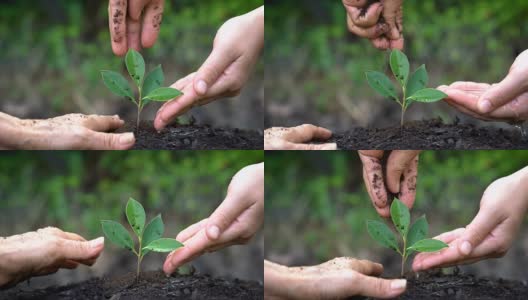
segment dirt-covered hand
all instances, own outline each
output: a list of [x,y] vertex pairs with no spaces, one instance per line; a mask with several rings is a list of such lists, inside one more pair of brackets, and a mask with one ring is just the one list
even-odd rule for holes
[[189,110],[194,106],[201,106],[222,98],[238,96],[247,81],[259,57],[264,44],[264,8],[260,7],[246,14],[230,19],[220,27],[214,40],[213,49],[210,55],[197,72],[190,74],[174,83],[172,87],[183,91],[184,95],[174,100],[165,103],[157,113],[154,123],[156,129],[161,130],[173,119]]
[[41,120],[22,120],[0,113],[0,148],[7,149],[48,150],[123,150],[131,148],[135,142],[134,133],[124,133],[118,134],[105,132],[117,130],[125,123],[117,116],[109,116],[70,114],[54,118]]
[[171,274],[180,266],[207,252],[212,252],[233,245],[247,243],[256,233],[262,225],[264,217],[264,163],[247,166],[237,172],[230,182],[225,199],[210,217],[190,226],[178,234],[176,239],[186,246],[169,254],[164,264],[163,269],[166,274]]
[[264,149],[267,150],[336,150],[338,146],[334,143],[320,144],[306,144],[315,139],[320,140],[327,140],[332,136],[332,132],[327,129],[308,124],[304,124],[296,127],[287,128],[281,127],[274,127],[265,130],[264,139]]
[[418,271],[438,267],[445,267],[463,264],[470,264],[484,259],[501,257],[506,254],[519,230],[528,208],[527,184],[528,180],[528,167],[527,167],[511,175],[497,180],[490,185],[483,194],[478,213],[469,225],[464,228],[460,228],[442,234],[434,238],[444,241],[450,247],[436,253],[421,253],[416,256],[413,262],[413,270]]
[[347,12],[347,23],[349,31],[361,37],[368,38],[376,48],[384,50],[393,48],[402,50],[404,46],[403,29],[403,0],[383,0],[379,1],[365,0],[342,0]]
[[489,121],[504,121],[512,123],[522,122],[528,119],[528,49],[518,56],[505,79],[499,83],[494,84],[467,82],[456,82],[448,86],[440,86],[438,89],[446,93],[448,96],[445,101],[462,112],[477,118]]
[[277,300],[282,299],[342,299],[357,295],[379,298],[395,298],[406,290],[406,279],[385,279],[375,278],[383,273],[383,266],[373,262],[346,257],[339,257],[316,266],[296,267],[287,267],[267,261],[264,262],[265,298]]
[[5,238],[0,238],[0,288],[6,288],[12,286],[21,281],[29,278],[33,276],[40,276],[50,274],[55,272],[62,268],[73,269],[80,264],[92,266],[104,248],[104,238],[102,237],[89,241],[74,233],[66,232],[54,227],[48,227],[36,231],[12,236]]
[[158,37],[162,20],[164,5],[164,0],[109,0],[108,12],[109,18],[109,26],[111,39],[111,43],[114,54],[121,56],[127,53],[129,47],[138,51],[143,47],[148,49],[154,45]]
[[416,188],[416,182],[418,171],[418,163],[420,151],[410,150],[392,150],[384,162],[385,151],[379,150],[361,150],[358,152],[363,165],[363,178],[372,202],[379,215],[383,217],[390,217],[391,194],[397,196],[407,207],[412,208],[415,200]]

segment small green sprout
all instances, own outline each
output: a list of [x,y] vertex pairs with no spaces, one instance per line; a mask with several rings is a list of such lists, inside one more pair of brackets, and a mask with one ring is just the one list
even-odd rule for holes
[[129,74],[138,88],[138,98],[136,100],[128,81],[120,74],[114,71],[102,70],[101,74],[104,83],[110,91],[119,96],[128,98],[136,105],[138,110],[137,117],[137,130],[139,130],[140,115],[143,108],[151,101],[165,102],[183,95],[182,91],[168,87],[162,87],[164,80],[164,75],[160,64],[145,77],[145,63],[143,58],[140,53],[130,48],[127,53],[125,59],[125,63]]
[[410,212],[406,205],[402,203],[399,199],[394,199],[390,209],[391,218],[397,231],[401,236],[402,244],[402,248],[400,249],[395,235],[391,229],[383,222],[371,220],[367,220],[367,230],[370,236],[380,244],[397,252],[402,256],[401,271],[401,276],[403,276],[405,263],[409,255],[415,252],[436,252],[449,246],[440,240],[426,238],[428,234],[428,224],[425,215],[417,219],[409,229],[410,221]]
[[101,220],[102,228],[105,236],[113,243],[134,253],[138,258],[136,278],[139,278],[140,266],[143,258],[149,251],[160,252],[170,252],[184,246],[183,244],[174,239],[166,238],[162,238],[164,230],[164,225],[160,214],[158,215],[149,222],[145,228],[146,215],[143,206],[137,201],[130,197],[126,206],[126,213],[127,219],[137,238],[138,242],[138,246],[136,249],[130,234],[126,228],[118,222],[107,220]]
[[428,84],[428,76],[425,65],[421,65],[409,78],[410,65],[407,56],[399,50],[396,49],[391,52],[390,59],[390,67],[401,88],[404,96],[399,100],[396,89],[390,79],[383,73],[375,71],[370,71],[366,72],[367,81],[370,86],[381,95],[385,97],[394,99],[401,107],[401,125],[403,128],[404,115],[409,106],[414,102],[430,103],[440,101],[448,96],[444,93],[434,88],[426,88]]

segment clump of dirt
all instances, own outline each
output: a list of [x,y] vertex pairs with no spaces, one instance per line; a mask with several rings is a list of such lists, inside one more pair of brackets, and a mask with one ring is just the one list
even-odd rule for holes
[[167,277],[161,272],[143,272],[137,282],[133,272],[120,277],[112,278],[97,278],[76,284],[58,287],[52,287],[40,290],[26,291],[21,287],[16,287],[6,291],[0,291],[0,299],[17,299],[24,300],[28,299],[51,300],[82,300],[86,299],[95,300],[133,300],[154,299],[158,300],[169,299],[198,299],[221,300],[242,299],[246,300],[263,299],[263,285],[257,282],[245,281],[236,279],[232,280],[211,277],[207,275],[176,275],[172,277]]
[[477,127],[471,124],[459,124],[458,119],[452,124],[445,124],[439,119],[416,121],[406,123],[402,129],[398,126],[380,129],[374,128],[355,128],[348,132],[342,133],[335,133],[331,139],[325,143],[333,142],[337,143],[338,148],[346,150],[373,149],[385,150],[408,149],[424,150],[451,149],[469,150],[472,149],[528,149],[528,140],[524,140],[520,131],[513,128],[509,130],[491,127]]

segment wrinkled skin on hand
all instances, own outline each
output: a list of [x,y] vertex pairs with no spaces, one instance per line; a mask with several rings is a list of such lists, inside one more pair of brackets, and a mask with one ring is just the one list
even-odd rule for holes
[[316,266],[296,267],[286,267],[265,260],[264,272],[265,280],[265,299],[279,300],[284,299],[302,299],[307,300],[314,299],[343,299],[356,295],[360,295],[381,298],[390,298],[398,296],[406,290],[406,279],[396,279],[392,280],[375,278],[383,273],[382,265],[365,260],[360,260],[348,257],[338,257]]
[[5,238],[0,238],[0,288],[7,288],[33,276],[40,276],[54,273],[62,268],[69,269],[75,269],[81,264],[89,266],[93,265],[104,248],[104,238],[99,238],[89,241],[74,233],[66,232],[54,227],[49,227],[35,231],[13,236]]
[[288,128],[280,127],[274,127],[265,130],[264,139],[264,149],[267,150],[336,150],[338,146],[334,143],[320,144],[306,144],[315,139],[320,140],[327,140],[332,136],[332,132],[324,128],[315,126],[310,124],[305,124],[300,126]]

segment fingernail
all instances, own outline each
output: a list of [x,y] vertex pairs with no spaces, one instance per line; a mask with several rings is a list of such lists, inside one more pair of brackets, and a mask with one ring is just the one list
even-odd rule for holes
[[465,241],[461,244],[460,249],[461,253],[465,255],[469,255],[471,252],[472,248],[471,244],[467,241]]
[[213,239],[217,239],[219,237],[220,233],[220,229],[216,226],[213,225],[208,228],[208,232],[209,236]]
[[491,111],[492,107],[491,102],[489,100],[485,99],[478,101],[478,109],[483,113],[487,113]]
[[331,144],[326,144],[321,147],[321,150],[336,150],[337,148],[337,144],[335,143],[329,143]]
[[97,238],[93,240],[89,241],[89,244],[91,248],[97,248],[101,246],[102,245],[104,245],[104,237],[100,237],[98,238]]
[[208,88],[207,83],[203,80],[199,80],[196,85],[196,90],[200,95],[206,94]]
[[125,133],[120,136],[119,141],[121,145],[128,145],[134,142],[135,138],[133,133]]
[[396,279],[398,280],[393,280],[391,283],[391,289],[394,291],[400,291],[404,289],[405,289],[407,281],[404,279]]

